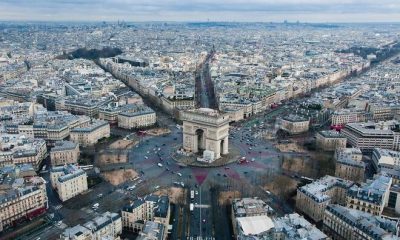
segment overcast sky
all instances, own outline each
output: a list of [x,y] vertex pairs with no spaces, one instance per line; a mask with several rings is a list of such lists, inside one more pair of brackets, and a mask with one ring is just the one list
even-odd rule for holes
[[40,20],[63,21],[115,21],[119,20],[132,21],[243,21],[249,22],[258,21],[294,21],[298,20],[302,22],[400,22],[400,0],[0,0],[0,20]]

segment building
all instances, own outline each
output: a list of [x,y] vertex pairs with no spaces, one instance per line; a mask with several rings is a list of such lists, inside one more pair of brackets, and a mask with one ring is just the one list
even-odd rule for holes
[[54,147],[50,150],[50,157],[52,166],[71,164],[77,163],[80,153],[79,148],[79,144],[69,141],[60,141],[55,143]]
[[6,134],[2,134],[0,138],[0,167],[8,165],[17,165],[31,163],[36,170],[38,170],[43,160],[47,157],[47,153],[46,142],[42,139],[34,139],[28,138],[23,135]]
[[303,117],[298,115],[291,114],[287,116],[284,116],[281,120],[280,125],[280,129],[284,130],[290,134],[298,134],[306,132],[309,130],[309,123],[310,123],[309,119],[307,119]]
[[43,178],[36,176],[31,165],[23,165],[16,167],[4,167],[0,169],[1,178],[0,183],[1,192],[0,193],[0,232],[9,227],[14,227],[24,220],[30,220],[37,216],[45,213],[48,208],[48,200],[46,190],[46,183]]
[[272,208],[263,201],[259,199],[253,198],[244,198],[242,199],[234,199],[232,202],[232,223],[235,239],[246,239],[251,236],[263,235],[272,228],[274,227],[273,221],[268,215],[272,214]]
[[71,141],[75,142],[82,146],[91,146],[95,144],[101,139],[110,137],[110,126],[108,122],[100,120],[93,120],[87,125],[82,127],[78,127],[71,130],[70,137]]
[[332,131],[319,131],[316,135],[316,144],[317,148],[326,151],[334,151],[339,148],[346,148],[347,139],[343,135],[336,131],[334,130],[330,130]]
[[363,184],[359,187],[355,185],[350,188],[347,194],[346,206],[349,208],[358,210],[369,213],[373,215],[380,216],[382,213],[384,208],[387,204],[389,199],[389,192],[392,182],[391,177],[384,175],[378,175],[374,180],[369,180]]
[[372,122],[362,123],[350,123],[346,124],[345,128],[341,131],[343,135],[347,138],[347,142],[352,146],[360,149],[364,152],[371,153],[374,148],[381,148],[388,149],[399,150],[400,144],[399,140],[400,132],[399,123],[396,121],[388,121],[386,122],[382,122],[376,123]]
[[114,240],[119,239],[119,236],[122,232],[122,225],[121,216],[117,213],[106,212],[96,217],[92,220],[82,225],[77,225],[73,227],[67,228],[63,232],[60,237],[61,240],[102,240],[107,239]]
[[364,113],[365,112],[357,111],[353,111],[349,109],[342,109],[334,112],[331,116],[331,124],[335,126],[343,126],[348,123],[350,123],[361,122],[365,120]]
[[315,222],[319,222],[323,220],[324,211],[327,206],[334,203],[345,205],[347,192],[354,183],[350,181],[328,175],[324,177],[311,183],[301,187],[297,189],[296,203],[296,207],[297,211],[303,213]]
[[[150,221],[162,224],[164,227],[164,229],[168,229],[169,220],[170,216],[170,212],[169,201],[168,196],[163,196],[149,195],[144,198],[140,198],[134,201],[129,206],[125,206],[122,210],[122,220],[123,228],[129,231],[138,232],[143,231],[145,221]],[[166,239],[167,232],[164,232],[164,235],[162,239]]]
[[194,110],[182,112],[183,128],[183,146],[184,150],[190,153],[198,153],[204,152],[213,153],[213,158],[208,161],[211,162],[216,159],[219,159],[223,155],[228,154],[229,119],[229,115],[219,112],[219,111],[206,108],[202,108]]
[[396,221],[392,221],[387,219],[364,212],[334,204],[328,206],[325,210],[323,222],[323,231],[334,240],[339,239],[354,240],[363,239],[370,240],[379,239],[390,240],[399,239],[397,234],[399,231],[399,227]]
[[87,125],[91,120],[86,116],[76,116],[66,112],[58,111],[49,111],[47,112],[41,112],[34,115],[34,119],[33,123],[22,119],[16,119],[9,123],[5,124],[5,131],[10,134],[20,134],[24,135],[29,138],[37,138],[46,140],[48,145],[52,145],[56,141],[60,141],[65,139],[70,136],[70,130],[76,127],[79,127],[83,125]]
[[166,232],[165,234],[166,229],[164,225],[160,223],[151,221],[146,221],[144,224],[143,230],[139,233],[139,236],[135,239],[138,240],[164,240],[167,235]]
[[273,233],[271,235],[273,240],[285,240],[283,239],[292,240],[301,240],[305,239],[320,240],[327,240],[330,238],[320,230],[314,225],[309,222],[303,217],[296,213],[291,213],[293,214],[288,214],[282,217],[274,219],[274,227],[271,232]]
[[375,169],[379,172],[382,167],[387,168],[396,169],[400,167],[400,152],[386,149],[378,148],[374,148],[372,154],[372,162]]
[[321,240],[328,239],[326,235],[310,223],[297,213],[289,214],[278,218],[274,217],[272,209],[262,200],[255,198],[244,198],[242,199],[234,199],[232,205],[232,221],[235,239],[245,240],[262,239],[270,239],[275,240],[288,239],[293,240],[310,239]]
[[343,148],[335,150],[335,176],[344,179],[359,183],[364,182],[365,176],[365,172],[366,164],[362,160],[362,153],[360,149],[352,148]]
[[57,192],[61,201],[65,201],[78,195],[84,192],[88,189],[87,179],[87,175],[85,171],[81,169],[76,165],[69,164],[69,165],[60,166],[54,167],[50,170],[50,177],[52,186]]
[[154,125],[156,122],[156,114],[151,108],[140,106],[142,107],[138,107],[122,110],[118,115],[118,127],[126,129],[131,129],[147,127]]

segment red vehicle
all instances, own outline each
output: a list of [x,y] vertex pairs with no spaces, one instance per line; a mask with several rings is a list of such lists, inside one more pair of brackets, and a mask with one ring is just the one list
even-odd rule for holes
[[243,157],[238,160],[238,164],[242,164],[247,163],[250,161],[246,160],[246,157]]

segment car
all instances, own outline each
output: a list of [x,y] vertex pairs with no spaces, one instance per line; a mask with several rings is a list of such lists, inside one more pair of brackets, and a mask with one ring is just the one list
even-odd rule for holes
[[227,175],[225,174],[222,176],[227,177]]
[[57,224],[57,226],[61,226],[62,222],[63,221],[58,221]]
[[158,185],[153,188],[156,190],[157,190],[161,187]]
[[182,174],[178,172],[177,175],[180,177],[182,177]]
[[146,156],[143,157],[146,159],[148,159],[148,157]]
[[99,198],[100,198],[104,195],[101,193],[96,196]]
[[140,172],[143,176],[145,174],[143,170],[140,171]]
[[167,167],[166,170],[167,171],[171,170]]
[[156,164],[160,167],[162,167],[164,166],[160,163]]
[[223,169],[227,169],[226,170],[230,169],[230,167],[226,167]]
[[162,146],[166,146],[165,142],[164,144],[163,142]]

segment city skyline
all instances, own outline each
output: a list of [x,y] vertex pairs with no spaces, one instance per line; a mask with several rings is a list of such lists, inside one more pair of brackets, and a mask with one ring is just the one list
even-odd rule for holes
[[0,5],[0,20],[7,21],[116,21],[120,20],[131,21],[206,21],[272,22],[290,21],[311,22],[329,22],[333,23],[350,22],[397,22],[400,17],[400,4],[394,0],[386,0],[378,2],[369,0],[365,1],[353,0],[336,0],[327,2],[318,0],[296,0],[272,1],[252,0],[248,1],[238,0],[218,0],[214,1],[206,0],[193,0],[182,2],[171,0],[164,1],[154,0],[142,2],[136,2],[129,0],[105,0],[101,1],[87,0],[57,0],[53,1],[41,0],[34,1],[18,0],[1,0]]

